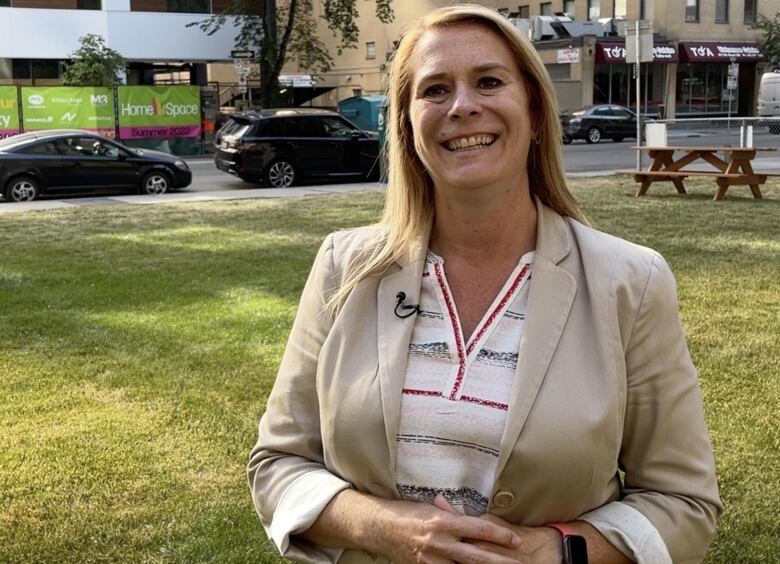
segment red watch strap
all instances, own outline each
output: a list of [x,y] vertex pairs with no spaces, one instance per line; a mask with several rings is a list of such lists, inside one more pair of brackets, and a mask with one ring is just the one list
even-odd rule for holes
[[570,536],[579,536],[579,533],[575,529],[575,528],[568,524],[547,524],[546,527],[553,528],[560,532],[563,537]]

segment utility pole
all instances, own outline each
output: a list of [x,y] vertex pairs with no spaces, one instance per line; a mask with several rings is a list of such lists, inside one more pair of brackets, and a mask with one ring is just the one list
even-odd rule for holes
[[637,18],[636,23],[635,48],[636,58],[636,114],[636,139],[638,148],[636,154],[636,169],[641,171],[641,106],[640,85],[641,63],[640,38],[640,20]]

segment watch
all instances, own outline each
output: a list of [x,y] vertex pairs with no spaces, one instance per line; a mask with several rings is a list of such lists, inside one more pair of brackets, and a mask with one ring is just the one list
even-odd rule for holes
[[587,546],[585,538],[577,533],[572,526],[564,524],[548,524],[546,526],[557,530],[562,536],[563,564],[588,564]]

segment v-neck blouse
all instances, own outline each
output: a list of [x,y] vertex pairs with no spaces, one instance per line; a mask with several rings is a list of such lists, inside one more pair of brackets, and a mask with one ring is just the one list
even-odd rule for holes
[[446,278],[443,259],[428,251],[421,285],[420,306],[410,341],[397,438],[396,475],[398,491],[403,499],[431,502],[439,492],[455,507],[470,515],[481,515],[487,512],[490,494],[492,490],[511,389],[516,376],[518,354],[523,328],[534,253],[528,253],[521,258],[468,340],[464,339],[454,301]]

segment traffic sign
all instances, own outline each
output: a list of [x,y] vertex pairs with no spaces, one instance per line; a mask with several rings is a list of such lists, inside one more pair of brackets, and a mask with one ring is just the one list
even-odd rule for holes
[[253,50],[231,50],[231,58],[236,59],[249,59],[254,58],[255,54]]

